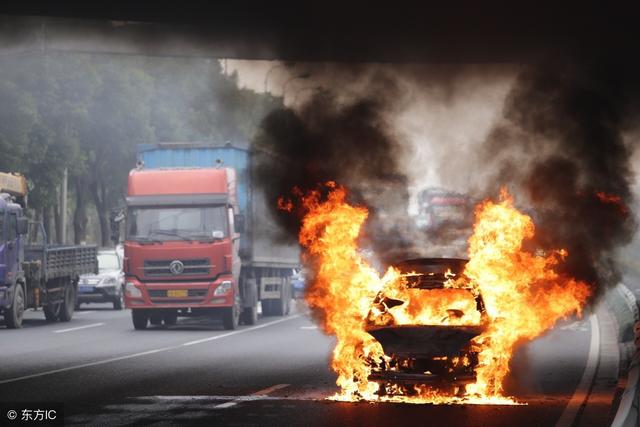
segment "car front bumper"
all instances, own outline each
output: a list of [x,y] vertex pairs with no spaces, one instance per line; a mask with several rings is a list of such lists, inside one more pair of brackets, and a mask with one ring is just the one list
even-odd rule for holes
[[78,303],[103,302],[114,302],[117,298],[117,285],[107,286],[97,287],[99,286],[92,286],[93,289],[89,291],[84,291],[82,290],[85,285],[79,285],[78,289],[77,300]]

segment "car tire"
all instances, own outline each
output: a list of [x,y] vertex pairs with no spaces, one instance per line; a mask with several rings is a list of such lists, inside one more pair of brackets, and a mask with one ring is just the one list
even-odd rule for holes
[[117,293],[116,294],[115,299],[113,303],[114,310],[122,310],[124,307],[124,299],[123,292],[121,291]]
[[132,309],[132,320],[134,327],[134,329],[138,330],[142,330],[146,329],[149,321],[149,316],[145,310],[136,309]]
[[5,310],[4,319],[5,317],[5,322],[8,328],[13,329],[21,328],[24,312],[24,293],[22,285],[18,283],[15,287],[15,292],[14,290],[11,306],[10,308]]
[[75,303],[76,297],[75,288],[72,283],[68,283],[63,290],[64,294],[59,313],[59,320],[63,322],[67,322],[71,320],[73,316],[75,308]]

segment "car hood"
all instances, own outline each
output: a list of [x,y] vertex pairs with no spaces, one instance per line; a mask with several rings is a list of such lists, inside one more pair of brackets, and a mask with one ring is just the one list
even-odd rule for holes
[[118,278],[119,274],[120,274],[120,270],[107,270],[96,274],[85,274],[80,276],[81,279],[102,279],[114,277],[114,278]]
[[471,340],[483,332],[484,327],[480,325],[474,326],[423,325],[398,325],[367,328],[367,332],[377,340],[383,347],[385,354],[410,357],[415,356],[451,356],[455,355],[468,345]]

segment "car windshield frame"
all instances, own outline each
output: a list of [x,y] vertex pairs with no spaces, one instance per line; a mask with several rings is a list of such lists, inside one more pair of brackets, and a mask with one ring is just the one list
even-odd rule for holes
[[150,206],[129,206],[127,215],[126,236],[127,240],[142,242],[193,241],[213,241],[217,239],[223,239],[229,237],[229,225],[226,205],[220,204],[180,206],[172,205]]

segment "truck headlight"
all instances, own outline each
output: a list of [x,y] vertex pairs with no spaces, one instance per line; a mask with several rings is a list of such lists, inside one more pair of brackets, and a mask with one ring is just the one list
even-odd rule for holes
[[137,288],[133,282],[126,282],[125,289],[128,296],[134,298],[141,298],[142,296],[142,292]]
[[230,281],[222,281],[215,290],[214,293],[215,296],[224,295],[228,293],[231,290],[232,286],[232,282]]

